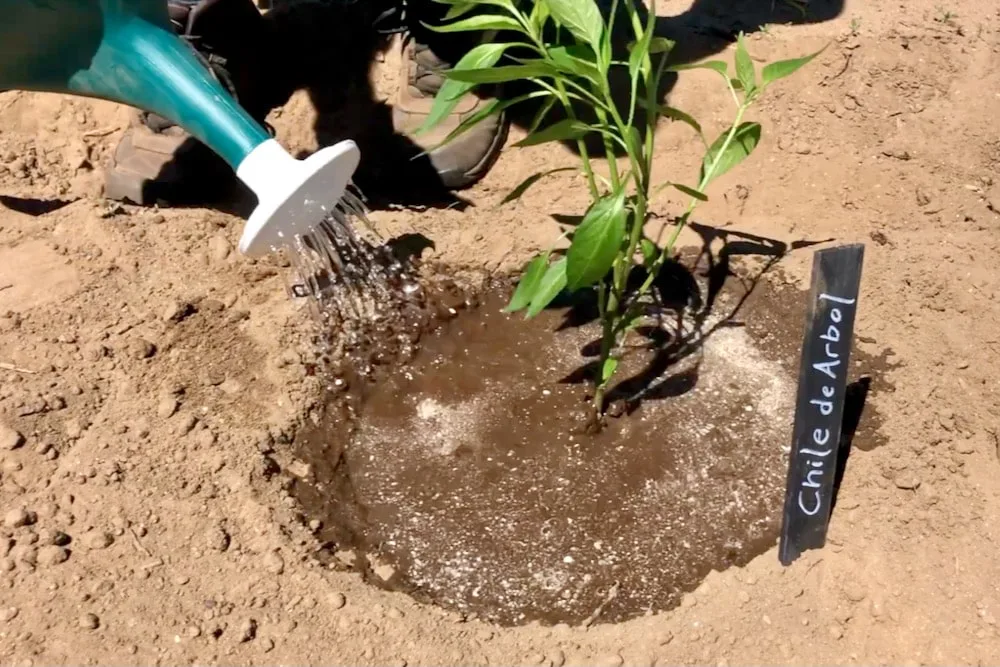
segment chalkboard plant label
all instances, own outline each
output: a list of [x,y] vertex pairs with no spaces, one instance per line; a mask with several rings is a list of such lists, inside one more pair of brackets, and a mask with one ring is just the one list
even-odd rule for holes
[[802,354],[779,551],[779,560],[787,566],[807,550],[824,547],[833,499],[849,366],[864,250],[863,244],[853,244],[819,251],[815,254]]

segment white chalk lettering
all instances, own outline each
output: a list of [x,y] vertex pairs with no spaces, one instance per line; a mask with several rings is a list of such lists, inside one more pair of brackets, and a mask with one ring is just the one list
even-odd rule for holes
[[821,497],[819,491],[814,491],[813,495],[815,499],[815,506],[811,509],[807,509],[803,501],[803,494],[800,490],[798,494],[798,505],[804,514],[810,516],[814,516],[820,511],[822,504]]
[[[821,469],[807,471],[806,478],[802,485],[804,488],[814,488],[816,489],[821,488],[823,472]],[[819,481],[813,479],[814,474]]]
[[799,453],[803,455],[812,456],[817,456],[822,458],[828,456],[832,451],[832,449],[821,451],[813,450],[803,448]]
[[[854,306],[855,300],[821,293],[818,300],[831,303],[827,317],[827,328],[817,337],[822,341],[812,347],[818,353],[819,359],[810,360],[812,370],[822,374],[834,383],[828,384],[824,379],[814,382],[812,390],[819,395],[810,399],[809,404],[816,407],[821,417],[830,417],[834,412],[835,405],[839,405],[838,386],[840,379],[838,375],[842,360],[838,345],[842,342],[843,334],[837,325],[844,320],[843,307]],[[797,498],[799,510],[807,516],[815,516],[824,509],[823,489],[829,481],[826,474],[832,470],[833,455],[835,451],[830,424],[823,426],[811,424],[811,438],[805,447],[799,449],[796,455],[801,457],[801,473]]]
[[840,342],[840,332],[838,328],[832,324],[828,328],[826,333],[821,335],[820,338],[827,341],[832,342]]
[[827,293],[822,293],[818,296],[821,300],[825,300],[845,305],[853,305],[856,300],[854,299],[846,299],[826,294]]
[[810,403],[817,406],[823,416],[828,416],[832,414],[833,410],[833,403],[829,401],[824,401],[816,399],[811,399]]
[[830,361],[813,363],[812,367],[816,370],[822,372],[832,379],[836,380],[837,376],[833,369],[840,365],[840,360],[834,359]]

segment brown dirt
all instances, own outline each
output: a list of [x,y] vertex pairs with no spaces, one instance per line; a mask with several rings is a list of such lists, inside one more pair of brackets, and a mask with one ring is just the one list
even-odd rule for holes
[[[291,488],[327,553],[352,559],[370,581],[456,611],[503,624],[613,622],[675,607],[711,571],[743,564],[771,547],[777,539],[786,472],[787,426],[792,417],[801,329],[786,324],[805,321],[804,299],[794,288],[780,289],[746,278],[753,290],[728,283],[701,325],[691,320],[675,339],[634,337],[612,397],[670,357],[671,362],[626,415],[617,403],[607,426],[597,435],[588,434],[587,384],[580,382],[600,340],[600,326],[586,314],[586,304],[549,310],[530,321],[502,312],[510,293],[503,283],[486,292],[477,306],[425,338],[412,363],[389,370],[374,387],[354,387],[349,396],[337,389],[321,422],[300,432],[297,452],[304,474]],[[862,355],[850,375],[883,370]],[[868,413],[865,425],[877,425],[877,416]]]
[[[323,382],[309,373],[309,318],[302,302],[286,297],[284,267],[240,258],[231,250],[241,230],[240,219],[208,209],[145,211],[102,202],[96,172],[128,121],[122,107],[50,95],[0,94],[0,412],[5,425],[0,440],[0,660],[5,664],[612,664],[984,664],[1000,652],[996,617],[998,483],[997,274],[1000,149],[994,127],[1000,106],[1000,14],[980,3],[921,0],[904,5],[849,2],[836,19],[804,25],[766,25],[748,41],[753,55],[770,61],[832,45],[815,65],[778,86],[751,115],[764,126],[764,142],[750,162],[715,184],[698,220],[716,228],[791,241],[862,241],[868,244],[858,320],[859,349],[875,357],[892,348],[891,391],[873,391],[871,402],[883,419],[879,448],[855,452],[848,465],[826,548],[782,569],[773,547],[744,566],[712,573],[674,609],[614,625],[500,628],[367,586],[358,575],[320,566],[312,556],[318,545],[287,488],[296,467],[290,440],[302,422],[318,418]],[[469,194],[472,210],[380,211],[373,219],[386,234],[421,232],[435,241],[435,259],[470,269],[513,269],[556,236],[552,214],[580,214],[586,188],[566,173],[552,176],[512,207],[494,208],[512,186],[537,169],[573,164],[569,153],[548,147],[506,152],[488,178]],[[729,101],[709,71],[682,75],[670,100],[716,130],[729,116]],[[697,143],[684,128],[671,126],[658,138],[661,177],[697,173]],[[274,119],[283,140],[304,149],[312,142],[309,103],[298,97]],[[810,252],[803,248],[780,260],[785,280],[800,287],[809,274]],[[682,200],[665,190],[655,203],[657,212],[674,213]],[[683,15],[689,2],[662,2],[664,14]],[[388,95],[396,68],[390,60],[379,82]]]

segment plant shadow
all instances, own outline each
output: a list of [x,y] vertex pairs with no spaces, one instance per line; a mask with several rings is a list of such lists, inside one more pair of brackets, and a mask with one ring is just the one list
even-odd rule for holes
[[[700,235],[701,247],[697,252],[666,262],[649,290],[653,299],[644,312],[653,324],[635,328],[641,342],[624,346],[623,365],[635,352],[648,356],[641,369],[615,383],[607,392],[604,407],[618,413],[631,414],[645,401],[665,399],[685,394],[696,386],[699,378],[700,359],[696,356],[711,336],[720,329],[743,326],[737,316],[764,276],[792,251],[828,242],[829,239],[786,242],[699,223],[689,223],[689,227]],[[599,316],[594,295],[590,291],[574,298],[562,322],[557,330],[584,326],[597,320]],[[601,341],[597,339],[581,348],[581,355],[596,358],[582,365],[560,381],[573,384],[592,382],[598,367]],[[739,297],[727,313],[716,313],[717,299],[732,279],[739,281]],[[741,275],[732,269],[733,259],[742,256],[753,256],[765,258],[760,268]],[[633,292],[647,278],[642,269],[636,269],[630,276],[627,292]]]

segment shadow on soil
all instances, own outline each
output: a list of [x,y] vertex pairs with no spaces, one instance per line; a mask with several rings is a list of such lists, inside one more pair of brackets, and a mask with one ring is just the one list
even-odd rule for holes
[[[356,141],[364,157],[354,179],[374,209],[396,206],[424,208],[464,208],[470,204],[443,183],[430,160],[413,141],[395,132],[392,105],[378,100],[369,75],[370,65],[390,46],[390,38],[371,25],[378,23],[374,14],[391,3],[320,3],[287,1],[275,4],[272,23],[274,48],[260,48],[275,55],[253,73],[252,93],[264,88],[272,100],[287,100],[295,90],[306,90],[317,111],[315,130],[319,146],[328,146],[346,138]],[[680,15],[656,18],[656,33],[678,43],[671,55],[671,63],[692,63],[719,53],[734,42],[739,32],[754,33],[771,24],[805,24],[829,21],[841,14],[844,0],[813,0],[808,3],[791,0],[697,0]],[[221,210],[246,217],[254,205],[253,196],[234,177],[216,155],[198,145],[197,158],[199,166],[217,165],[209,184],[215,195],[199,192],[190,196],[202,201],[167,202],[180,206],[203,205],[208,201]],[[455,62],[471,45],[466,34],[442,36],[418,26],[413,29],[414,39],[433,46],[435,54],[446,61]],[[408,0],[409,21],[433,22],[448,8],[430,0]],[[514,125],[527,129],[537,109],[519,105],[510,119]],[[624,50],[630,38],[627,21],[616,20],[618,51]],[[524,92],[523,85],[511,85],[505,91],[483,90],[506,99]],[[676,75],[664,76],[659,96],[664,100],[676,83]],[[620,100],[628,100],[627,81],[615,80],[612,89]],[[178,165],[166,164],[162,173],[173,172]],[[607,15],[611,2],[598,0]],[[637,114],[636,125],[642,127],[643,119]]]
[[72,201],[59,199],[47,200],[0,195],[0,205],[12,211],[36,217],[48,214],[58,210],[72,203]]
[[[636,328],[642,342],[627,346],[626,356],[631,352],[654,353],[642,370],[622,380],[607,393],[608,405],[620,402],[620,411],[630,415],[645,401],[676,397],[693,389],[697,385],[699,364],[695,363],[682,373],[668,374],[669,369],[699,351],[717,330],[744,325],[736,318],[765,275],[791,252],[827,242],[831,239],[786,242],[699,223],[690,223],[689,227],[701,236],[702,246],[692,257],[682,257],[665,265],[654,283],[647,315],[653,316],[656,325]],[[579,327],[597,320],[598,314],[594,293],[590,292],[574,300],[560,329]],[[580,352],[595,359],[561,380],[573,384],[591,381],[597,369],[601,340],[590,341]],[[741,295],[725,314],[715,312],[717,298],[730,278],[741,282]],[[732,262],[739,257],[760,257],[764,262],[754,271],[737,273],[732,270]],[[635,270],[630,278],[629,291],[634,292],[647,277],[641,270]],[[702,278],[706,286],[703,295],[698,278]]]

